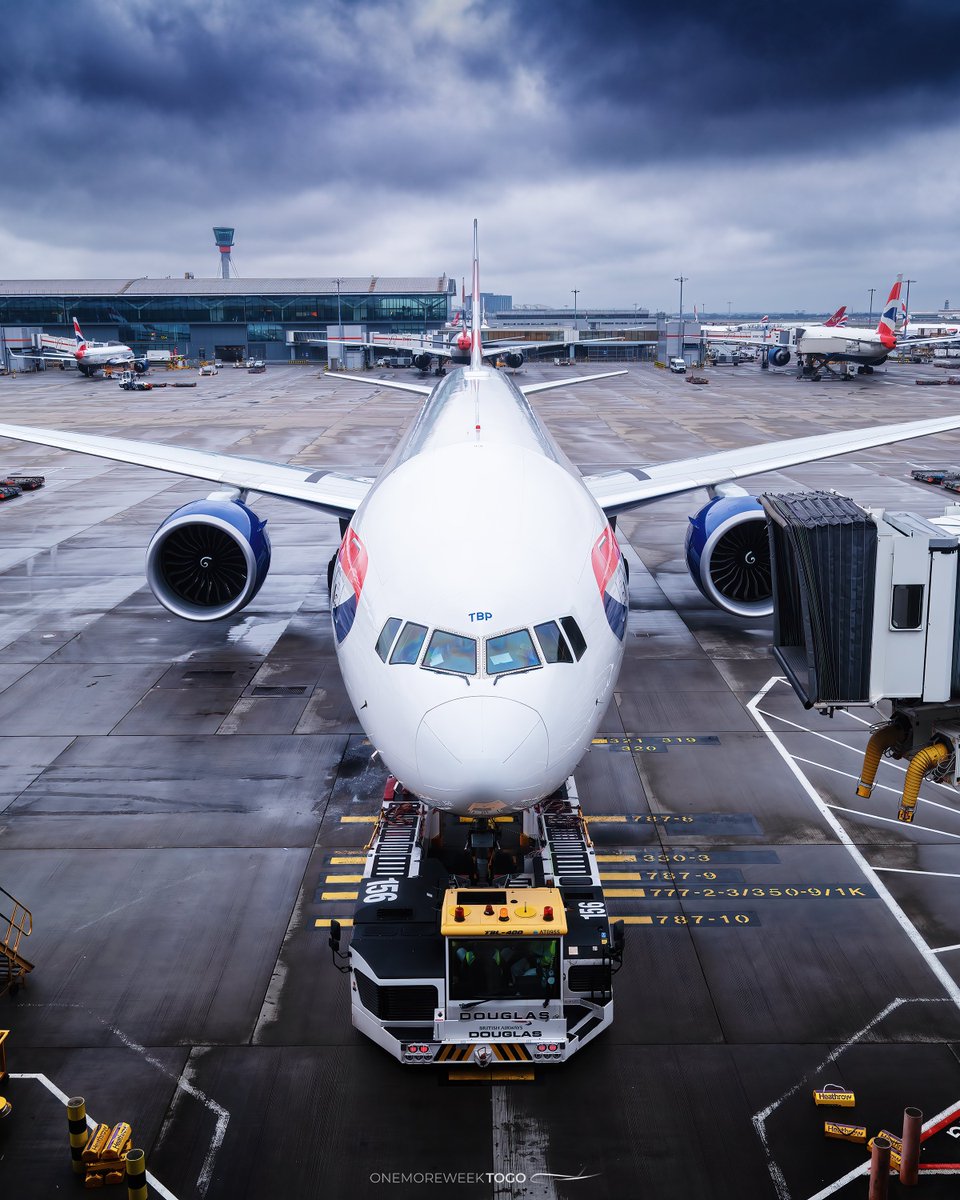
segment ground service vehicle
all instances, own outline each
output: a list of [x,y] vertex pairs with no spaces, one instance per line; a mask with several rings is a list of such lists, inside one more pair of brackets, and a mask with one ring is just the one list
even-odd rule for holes
[[403,1064],[467,1063],[483,1067],[498,1061],[556,1063],[568,1058],[613,1022],[612,978],[623,957],[623,923],[608,920],[595,854],[571,778],[562,792],[521,813],[500,817],[462,818],[409,800],[391,779],[366,856],[349,950],[342,949],[340,924],[331,921],[330,947],[350,977],[353,1025]]

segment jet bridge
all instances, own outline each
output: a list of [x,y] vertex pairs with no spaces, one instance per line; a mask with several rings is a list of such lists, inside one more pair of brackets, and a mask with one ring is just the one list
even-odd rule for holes
[[929,520],[911,513],[862,508],[851,500],[832,493],[815,492],[789,495],[764,495],[759,498],[768,519],[774,598],[774,655],[803,705],[823,711],[891,702],[891,717],[873,728],[856,793],[869,798],[882,756],[911,760],[897,818],[908,823],[914,819],[920,784],[926,774],[960,788],[960,630],[958,597],[960,552],[960,505],[949,506],[941,517]]

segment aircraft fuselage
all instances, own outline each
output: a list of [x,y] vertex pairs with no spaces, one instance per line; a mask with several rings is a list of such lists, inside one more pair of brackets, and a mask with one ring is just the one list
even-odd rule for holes
[[493,368],[455,369],[433,390],[419,417],[354,516],[339,552],[331,596],[340,668],[358,718],[394,775],[413,793],[437,808],[475,814],[521,809],[552,793],[570,774],[590,744],[609,703],[622,658],[627,608],[626,579],[617,541],[604,514],[517,388]]

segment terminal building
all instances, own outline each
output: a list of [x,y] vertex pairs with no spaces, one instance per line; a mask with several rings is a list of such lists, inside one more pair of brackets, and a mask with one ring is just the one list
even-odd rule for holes
[[38,333],[72,337],[75,318],[88,340],[121,342],[142,356],[149,350],[174,350],[188,359],[237,361],[250,357],[276,362],[327,360],[327,339],[342,331],[345,336],[359,337],[378,333],[414,335],[438,330],[449,320],[456,302],[456,281],[442,275],[424,278],[337,278],[273,279],[210,278],[101,280],[0,280],[0,355],[30,350]]

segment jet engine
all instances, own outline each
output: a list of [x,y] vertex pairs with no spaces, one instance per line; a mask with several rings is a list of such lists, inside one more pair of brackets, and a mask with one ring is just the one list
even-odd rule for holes
[[743,617],[767,616],[773,611],[770,553],[765,514],[758,500],[739,488],[731,488],[711,500],[690,519],[685,542],[686,563],[691,576],[704,596],[722,610]]
[[250,602],[260,589],[269,569],[271,550],[265,524],[233,493],[219,493],[179,508],[162,523],[149,544],[146,560],[147,581],[157,599],[175,615],[194,621],[210,621],[230,616]]
[[791,351],[787,347],[781,346],[769,348],[767,354],[769,365],[779,367],[787,366],[790,361],[791,357]]
[[414,355],[412,360],[415,368],[425,373],[430,370],[432,359],[432,355],[426,352]]
[[507,367],[515,370],[520,368],[525,361],[523,353],[519,351],[510,351],[503,354],[502,357]]

